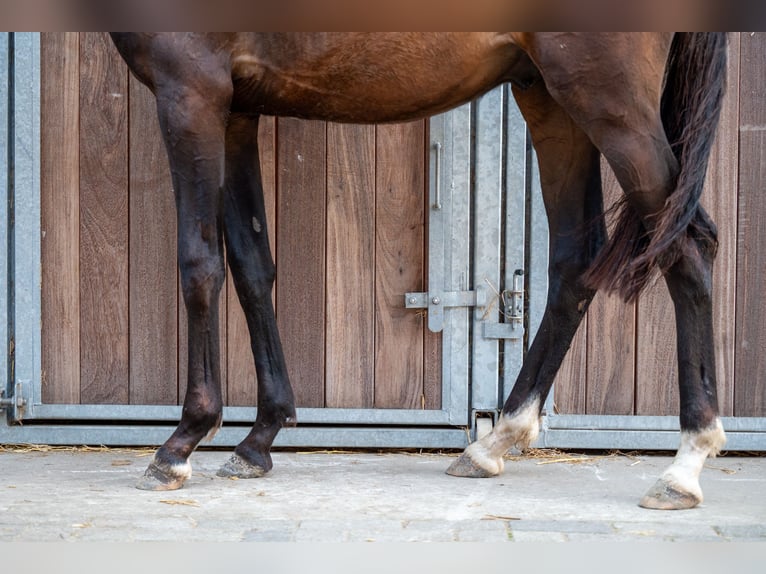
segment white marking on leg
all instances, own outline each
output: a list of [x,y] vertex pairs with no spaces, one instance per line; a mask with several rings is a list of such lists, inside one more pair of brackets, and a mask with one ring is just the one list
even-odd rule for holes
[[254,230],[256,233],[260,233],[262,229],[262,227],[260,223],[256,217],[252,217],[252,226]]
[[470,445],[465,451],[473,463],[493,474],[499,474],[504,468],[503,457],[511,447],[516,446],[521,449],[528,447],[537,437],[539,433],[539,397],[521,406],[516,412],[509,415],[502,415],[493,429],[491,433]]
[[681,442],[673,463],[662,475],[661,480],[679,491],[694,494],[702,501],[702,493],[699,483],[699,477],[705,461],[708,456],[715,457],[723,446],[726,439],[720,419],[716,418],[714,423],[709,427],[700,431],[693,432],[685,431],[681,432]]
[[178,463],[170,466],[169,470],[171,475],[176,477],[183,478],[184,481],[190,478],[192,474],[192,468],[190,463],[188,460],[183,463]]

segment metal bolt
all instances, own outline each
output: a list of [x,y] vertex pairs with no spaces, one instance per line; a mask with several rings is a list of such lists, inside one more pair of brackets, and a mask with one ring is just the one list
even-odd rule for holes
[[434,296],[431,301],[433,305],[439,305],[441,302],[440,298],[438,296]]
[[417,301],[415,297],[410,297],[408,301],[410,304],[414,305],[416,302]]

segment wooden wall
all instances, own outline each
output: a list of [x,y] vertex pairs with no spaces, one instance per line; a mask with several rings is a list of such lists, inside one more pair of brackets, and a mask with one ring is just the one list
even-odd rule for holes
[[[714,306],[717,353],[717,376],[719,403],[722,414],[728,416],[766,416],[766,308],[761,290],[766,269],[766,196],[763,192],[766,168],[766,35],[762,33],[730,33],[728,84],[718,135],[711,157],[703,203],[718,225],[720,245],[714,273]],[[556,382],[555,405],[560,413],[671,415],[678,414],[678,400],[674,311],[664,283],[660,278],[632,306],[599,293],[580,328]],[[613,197],[621,193],[609,168],[604,168],[607,195]]]
[[[42,289],[43,402],[83,404],[175,404],[183,397],[186,377],[186,340],[184,310],[178,287],[172,188],[151,94],[131,76],[105,33],[48,33],[42,35]],[[426,228],[425,189],[426,121],[381,127],[340,125],[263,117],[259,133],[271,242],[278,270],[274,299],[297,402],[300,407],[440,408],[440,338],[428,332],[421,315],[403,309],[403,292],[424,289]],[[221,297],[223,376],[226,405],[255,405],[256,383],[245,322],[229,277]]]
[[[186,361],[185,323],[175,264],[175,222],[171,186],[150,93],[130,76],[105,34],[42,34],[42,60],[43,400],[52,403],[176,404],[184,394]],[[271,237],[278,269],[274,301],[299,406],[437,408],[441,405],[439,338],[428,332],[419,314],[402,309],[404,292],[424,289],[426,220],[426,122],[374,127],[264,118],[259,133]],[[720,248],[715,273],[718,396],[724,416],[766,416],[766,314],[760,289],[766,269],[766,196],[761,191],[766,161],[766,33],[731,34],[728,89],[703,201],[719,225]],[[598,294],[555,383],[557,412],[603,414],[677,414],[674,313],[661,279],[632,306]],[[255,379],[244,320],[229,280],[221,299],[223,376],[227,405],[255,405]],[[606,192],[612,197],[621,192],[605,168]]]

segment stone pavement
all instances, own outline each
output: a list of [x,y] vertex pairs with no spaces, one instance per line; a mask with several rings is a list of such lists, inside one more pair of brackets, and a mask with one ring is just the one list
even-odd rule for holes
[[221,451],[197,451],[192,458],[194,474],[181,491],[145,492],[132,488],[152,456],[150,451],[121,449],[25,451],[0,447],[0,541],[295,541],[318,542],[353,541],[475,541],[486,542],[561,541],[766,541],[766,457],[725,457],[709,460],[701,478],[706,501],[697,509],[667,512],[642,509],[636,503],[672,458],[640,454],[603,456],[541,452],[531,457],[510,457],[503,475],[489,479],[460,479],[443,474],[454,455],[445,454],[288,452],[274,452],[275,469],[263,479],[233,480],[215,477],[216,470],[230,455]]

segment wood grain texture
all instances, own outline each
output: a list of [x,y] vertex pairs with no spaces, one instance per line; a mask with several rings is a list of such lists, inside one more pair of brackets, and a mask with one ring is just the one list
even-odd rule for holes
[[326,123],[279,118],[277,122],[277,266],[277,321],[281,335],[291,382],[298,407],[324,407],[325,250],[326,200]]
[[737,195],[739,160],[739,142],[738,133],[739,117],[740,33],[729,34],[728,68],[727,79],[728,89],[724,98],[718,130],[711,154],[701,203],[717,224],[719,245],[717,257],[714,265],[713,288],[714,303],[713,303],[717,390],[720,414],[731,417],[734,413],[735,363],[735,336],[737,261]]
[[328,124],[327,136],[327,279],[325,404],[329,407],[371,408],[374,401],[375,251],[375,126]]
[[588,317],[586,316],[582,321],[573,339],[570,347],[564,359],[554,380],[554,404],[556,413],[568,414],[585,413],[586,394],[588,382],[586,376],[587,370],[588,330]]
[[763,278],[766,273],[766,197],[763,192],[766,179],[766,79],[766,33],[741,34],[741,71],[739,144],[739,222],[737,244],[737,277],[736,382],[734,396],[734,416],[766,416],[766,353],[766,322],[764,315]]
[[177,266],[175,206],[167,156],[157,120],[155,99],[149,90],[134,78],[129,77],[130,115],[129,142],[130,231],[129,260],[130,288],[130,404],[178,404],[177,297]]
[[80,313],[79,266],[79,35],[75,33],[42,33],[41,38],[41,248],[42,294],[41,298],[42,398],[44,403],[76,404],[80,402]]
[[80,95],[80,263],[81,323],[81,402],[86,403],[127,403],[129,370],[128,295],[128,181],[127,68],[105,33],[85,33],[80,36],[81,72]]
[[423,394],[423,332],[422,319],[404,308],[404,292],[424,290],[424,202],[425,184],[423,159],[424,125],[423,121],[377,127],[376,172],[376,305],[375,406],[379,408],[422,408]]
[[636,405],[636,415],[677,415],[679,411],[679,401],[675,319],[673,304],[663,279],[658,277],[641,295],[637,304],[637,332]]
[[599,293],[594,299],[589,312],[588,333],[589,345],[587,371],[588,382],[585,412],[590,414],[629,415],[634,413],[635,360],[635,304],[626,304],[618,297]]
[[[586,413],[591,414],[603,414],[624,415],[633,414],[634,408],[635,364],[635,304],[626,304],[618,296],[608,296],[604,293],[598,293],[588,311],[588,344]],[[607,163],[602,160],[602,175],[604,202],[606,206],[610,206],[622,196],[623,192]]]

